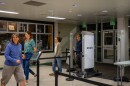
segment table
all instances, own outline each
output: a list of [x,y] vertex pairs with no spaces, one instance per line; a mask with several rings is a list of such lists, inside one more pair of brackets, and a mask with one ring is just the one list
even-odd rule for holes
[[[114,65],[117,65],[117,80],[118,78],[117,86],[122,86],[122,78],[123,76],[122,75],[124,67],[129,66],[130,66],[130,61],[122,61],[120,62],[115,62]],[[119,85],[119,78],[121,78],[121,85]]]

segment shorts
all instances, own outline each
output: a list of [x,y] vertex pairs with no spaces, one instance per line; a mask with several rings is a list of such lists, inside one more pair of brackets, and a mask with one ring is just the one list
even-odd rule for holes
[[24,75],[24,74],[23,70],[22,65],[14,66],[10,66],[4,65],[2,73],[2,77],[1,82],[5,84],[7,84],[11,78],[14,73],[14,76],[17,82],[19,82],[23,80],[25,80]]

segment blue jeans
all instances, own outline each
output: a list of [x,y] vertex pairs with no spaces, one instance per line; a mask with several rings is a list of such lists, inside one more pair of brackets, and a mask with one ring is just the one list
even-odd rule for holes
[[23,67],[26,80],[30,79],[29,78],[29,71],[30,61],[28,60],[23,60]]
[[29,73],[32,73],[30,74],[35,75],[34,71],[32,71],[29,67]]
[[52,64],[52,69],[54,73],[56,70],[56,64],[58,67],[58,71],[61,72],[62,72],[62,65],[61,58],[54,58],[54,60]]
[[[29,78],[29,72],[33,72],[31,71],[33,70],[29,69],[30,65],[30,59],[24,59],[23,62],[23,67],[26,80],[30,79]],[[25,54],[26,58],[31,58],[32,57],[32,53],[27,53]]]

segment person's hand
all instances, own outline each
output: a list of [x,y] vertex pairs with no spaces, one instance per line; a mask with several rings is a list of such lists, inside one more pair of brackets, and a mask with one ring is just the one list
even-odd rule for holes
[[16,60],[16,63],[19,64],[20,64],[21,61],[20,60]]
[[38,51],[37,50],[37,48],[34,48],[34,52]]
[[23,53],[22,58],[23,59],[27,58],[26,57]]

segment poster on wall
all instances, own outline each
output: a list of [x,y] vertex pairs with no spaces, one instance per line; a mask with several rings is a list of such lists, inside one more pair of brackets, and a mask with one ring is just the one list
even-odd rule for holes
[[83,44],[82,48],[84,57],[83,57],[82,61],[83,69],[95,68],[94,67],[94,34],[93,33],[84,31],[82,35],[83,37],[83,41],[82,39]]
[[14,25],[9,25],[9,30],[15,30],[15,29]]

